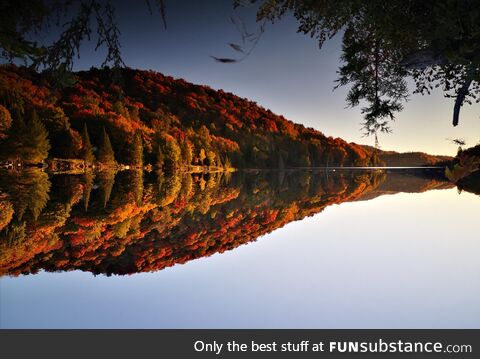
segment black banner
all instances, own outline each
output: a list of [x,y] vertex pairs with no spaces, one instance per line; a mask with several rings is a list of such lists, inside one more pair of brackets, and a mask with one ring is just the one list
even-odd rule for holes
[[480,330],[2,330],[0,333],[2,358],[22,358],[26,357],[45,358],[70,358],[74,357],[95,358],[102,356],[110,358],[276,358],[434,358],[479,358]]

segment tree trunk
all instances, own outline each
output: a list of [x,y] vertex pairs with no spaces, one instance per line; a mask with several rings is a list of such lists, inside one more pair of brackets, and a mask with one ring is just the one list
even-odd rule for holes
[[457,126],[459,121],[459,119],[460,109],[464,101],[467,94],[468,94],[468,90],[472,82],[472,79],[470,79],[465,81],[461,88],[459,89],[455,103],[453,115],[453,126]]

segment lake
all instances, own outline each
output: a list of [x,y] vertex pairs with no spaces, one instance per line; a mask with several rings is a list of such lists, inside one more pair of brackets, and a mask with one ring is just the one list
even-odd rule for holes
[[480,237],[478,233],[479,195],[457,188],[442,177],[440,171],[433,169],[351,169],[296,171],[241,171],[233,173],[163,174],[131,171],[78,174],[51,174],[32,169],[19,172],[0,172],[0,328],[480,328]]

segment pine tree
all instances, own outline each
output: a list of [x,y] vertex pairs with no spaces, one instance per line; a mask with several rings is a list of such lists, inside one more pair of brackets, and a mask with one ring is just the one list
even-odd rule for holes
[[86,123],[85,122],[82,135],[83,145],[83,158],[85,161],[87,165],[95,162],[95,158],[93,150],[93,147],[90,140]]
[[99,148],[98,155],[98,161],[103,164],[108,165],[114,165],[115,163],[114,151],[113,150],[110,139],[104,127],[103,130],[102,142]]
[[30,121],[26,125],[22,120],[18,121],[17,137],[19,137],[16,144],[16,151],[25,163],[40,163],[47,158],[51,147],[48,137],[48,133],[35,111],[31,112]]
[[9,184],[9,194],[18,220],[21,221],[28,209],[35,220],[36,220],[42,212],[50,198],[49,194],[51,186],[47,173],[37,168],[26,168],[15,177],[15,181]]
[[103,208],[106,208],[110,198],[115,181],[115,179],[116,173],[114,169],[109,168],[98,173],[99,184],[100,192],[102,195],[103,204]]

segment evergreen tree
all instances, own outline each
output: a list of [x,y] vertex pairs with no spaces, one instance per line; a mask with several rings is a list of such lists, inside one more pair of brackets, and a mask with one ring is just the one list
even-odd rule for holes
[[128,171],[129,185],[129,189],[131,190],[130,194],[134,194],[133,195],[136,205],[141,206],[143,198],[144,187],[143,182],[143,176],[144,172],[141,170],[137,170],[135,171]]
[[95,174],[91,171],[86,171],[85,174],[84,178],[83,199],[84,209],[86,213],[88,210],[91,192],[93,188]]
[[28,188],[28,207],[34,219],[37,220],[40,215],[45,208],[50,198],[49,194],[51,186],[48,176],[48,174],[43,171],[37,169],[33,169],[24,175],[29,178],[30,182]]
[[51,146],[48,137],[48,133],[35,111],[33,111],[27,124],[21,119],[17,122],[18,126],[16,130],[16,138],[15,145],[17,154],[25,163],[39,163],[45,160],[48,156]]
[[107,205],[110,199],[110,198],[115,181],[115,179],[116,173],[114,169],[107,169],[98,173],[100,193],[101,193],[103,202],[103,208],[106,208]]
[[50,198],[49,194],[51,186],[47,173],[37,168],[26,168],[17,175],[13,176],[9,179],[5,178],[8,188],[11,202],[12,202],[17,219],[21,222],[28,209],[35,220],[36,220],[42,212]]
[[114,165],[115,163],[114,151],[113,150],[110,139],[104,127],[103,129],[102,142],[99,148],[98,155],[98,161],[103,164],[108,165]]
[[95,157],[93,151],[93,147],[90,140],[86,123],[85,122],[82,135],[83,145],[83,158],[85,161],[87,165],[95,162]]
[[169,136],[165,138],[165,144],[164,148],[165,152],[165,159],[164,164],[167,169],[172,170],[178,168],[181,160],[181,151],[179,146],[174,137]]

